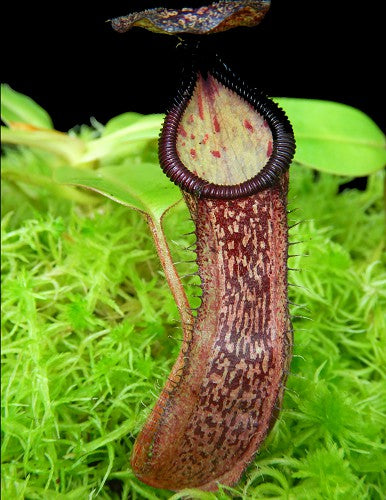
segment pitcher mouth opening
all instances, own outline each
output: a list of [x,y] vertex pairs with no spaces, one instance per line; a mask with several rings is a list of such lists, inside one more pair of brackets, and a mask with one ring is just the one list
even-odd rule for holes
[[220,69],[215,67],[204,71],[195,68],[189,78],[180,91],[165,119],[159,142],[159,159],[162,169],[169,178],[183,190],[198,197],[231,199],[249,196],[274,185],[289,167],[295,152],[295,141],[292,128],[285,113],[279,106],[266,96],[252,88],[224,67]]

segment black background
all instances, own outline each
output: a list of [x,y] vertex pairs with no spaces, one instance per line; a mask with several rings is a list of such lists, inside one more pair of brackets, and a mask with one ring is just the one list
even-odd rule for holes
[[[47,4],[36,2],[8,2],[2,16],[2,81],[11,85],[14,89],[29,95],[44,107],[53,117],[56,128],[66,130],[80,123],[88,123],[91,115],[104,124],[109,118],[126,111],[137,111],[143,113],[164,112],[178,82],[180,50],[175,50],[176,39],[170,36],[156,35],[137,28],[125,34],[115,33],[105,20],[137,10],[159,6],[175,7],[204,5],[211,2],[188,0],[183,2],[161,1],[124,1],[98,2],[69,0]],[[210,37],[213,46],[236,72],[271,96],[287,96],[335,100],[357,107],[370,115],[380,126],[384,127],[383,95],[384,89],[383,67],[384,63],[382,35],[383,23],[382,2],[373,2],[302,0],[272,0],[271,8],[262,24],[254,29],[239,29]]]

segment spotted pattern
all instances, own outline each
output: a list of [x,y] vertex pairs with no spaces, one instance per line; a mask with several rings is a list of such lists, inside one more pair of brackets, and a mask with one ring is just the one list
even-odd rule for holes
[[253,457],[271,427],[281,400],[292,344],[287,302],[287,232],[286,209],[287,173],[276,186],[241,200],[196,199],[186,194],[186,200],[196,223],[197,243],[197,256],[203,292],[202,303],[196,318],[192,335],[184,345],[170,377],[153,412],[136,442],[132,459],[133,469],[139,478],[152,486],[177,490],[188,487],[198,487],[209,490],[216,490],[216,480],[226,484],[234,484]]
[[236,185],[255,177],[265,166],[272,153],[273,147],[273,136],[266,120],[251,104],[209,74],[206,78],[199,74],[193,94],[182,116],[179,124],[176,145],[176,150],[179,158],[185,167],[201,179],[217,185]]
[[230,1],[223,1],[215,2],[208,6],[203,6],[195,9],[186,7],[178,10],[161,8],[149,9],[113,19],[111,21],[113,29],[119,32],[125,32],[135,26],[143,28],[156,33],[169,34],[180,34],[184,33],[201,34],[209,34],[228,30],[240,26],[252,27],[260,23],[269,9],[270,5],[270,0],[244,0]]

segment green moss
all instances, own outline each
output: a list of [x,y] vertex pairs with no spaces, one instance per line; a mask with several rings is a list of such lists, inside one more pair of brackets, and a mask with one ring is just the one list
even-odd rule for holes
[[[291,229],[291,242],[303,242],[291,247],[290,267],[302,270],[290,272],[290,297],[295,332],[295,351],[281,418],[239,484],[214,494],[195,491],[174,493],[153,489],[139,482],[130,470],[129,458],[133,442],[154,402],[179,350],[178,314],[165,281],[145,222],[140,215],[103,199],[94,209],[79,208],[43,189],[4,184],[3,229],[3,348],[2,489],[4,498],[17,499],[127,498],[140,499],[184,498],[225,499],[228,495],[243,499],[260,498],[315,499],[380,498],[384,495],[385,344],[386,276],[383,256],[382,172],[370,177],[366,191],[346,190],[338,194],[342,178],[322,174],[316,181],[310,171],[292,166],[290,205],[300,210],[289,215],[293,222],[305,221]],[[184,234],[192,228],[186,210],[181,204],[166,219],[174,260],[189,261],[193,255],[182,249],[192,242]],[[10,150],[7,162],[38,161],[35,156]],[[189,278],[187,288],[194,305],[194,278]],[[181,263],[179,271],[191,273],[193,264]]]

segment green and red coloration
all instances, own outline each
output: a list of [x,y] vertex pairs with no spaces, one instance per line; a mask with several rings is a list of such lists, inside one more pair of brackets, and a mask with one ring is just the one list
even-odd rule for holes
[[117,31],[122,33],[127,31],[134,27],[140,27],[156,33],[173,35],[186,34],[186,33],[198,35],[217,33],[231,29],[240,26],[251,27],[259,24],[264,17],[270,6],[270,0],[238,0],[234,1],[225,1],[215,2],[208,6],[203,6],[199,8],[166,9],[162,8],[149,9],[116,18],[112,20],[112,27]]
[[[177,143],[177,154],[183,165],[197,176],[217,185],[235,185],[255,176],[266,163],[272,152],[272,134],[267,122],[248,102],[241,99],[235,101],[234,92],[219,82],[210,75],[205,80],[200,73],[192,98],[182,116],[178,130]],[[242,156],[238,153],[243,150]]]
[[234,484],[252,459],[274,422],[281,401],[291,356],[292,337],[287,298],[287,265],[288,237],[286,204],[288,181],[288,167],[294,153],[294,141],[291,127],[283,112],[270,100],[253,92],[230,74],[224,75],[214,71],[196,73],[166,118],[160,141],[160,162],[166,174],[181,187],[196,227],[198,272],[201,279],[202,302],[197,315],[185,329],[182,349],[158,401],[136,442],[132,459],[133,470],[142,481],[155,487],[176,490],[192,487],[215,491],[218,482],[227,485]]

